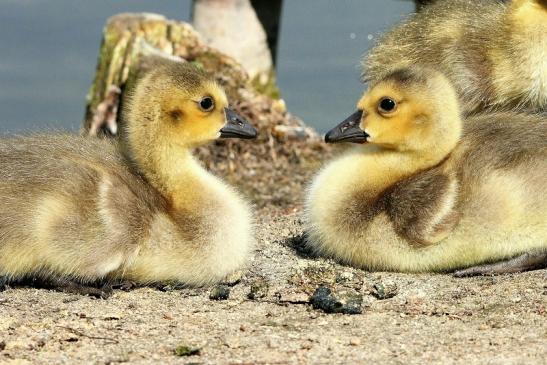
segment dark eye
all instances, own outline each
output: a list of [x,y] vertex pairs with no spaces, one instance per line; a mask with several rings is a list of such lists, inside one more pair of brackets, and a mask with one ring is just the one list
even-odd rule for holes
[[388,113],[392,112],[396,109],[397,105],[397,104],[393,99],[389,98],[386,97],[381,100],[378,105],[378,111],[381,113]]
[[214,102],[212,98],[210,97],[205,97],[199,101],[199,105],[202,110],[207,112],[212,110],[214,107]]

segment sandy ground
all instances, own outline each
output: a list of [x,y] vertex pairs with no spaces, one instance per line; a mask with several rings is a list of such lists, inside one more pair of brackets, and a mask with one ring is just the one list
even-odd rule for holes
[[[427,363],[458,364],[547,364],[547,270],[513,275],[456,279],[448,275],[415,275],[365,272],[307,255],[293,238],[303,232],[298,211],[272,213],[262,210],[258,227],[258,246],[249,270],[238,283],[232,286],[228,300],[210,300],[211,288],[160,291],[152,288],[141,288],[129,291],[117,290],[106,300],[31,288],[12,288],[0,294],[0,363],[85,363],[104,364],[125,363],[240,364],[283,364],[288,363],[339,364],[366,363],[420,364]],[[320,284],[333,289],[343,308],[345,297],[361,301],[362,314],[328,314],[310,304],[310,296]],[[256,298],[247,298],[252,290]]]

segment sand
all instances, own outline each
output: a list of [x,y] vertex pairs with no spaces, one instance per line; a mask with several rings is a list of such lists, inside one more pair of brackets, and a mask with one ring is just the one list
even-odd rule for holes
[[[547,364],[547,270],[499,276],[458,279],[442,274],[421,274],[371,273],[338,264],[330,260],[311,256],[301,250],[296,239],[302,232],[299,208],[284,211],[260,210],[257,231],[258,243],[253,260],[239,282],[225,288],[231,290],[227,300],[212,300],[209,295],[219,288],[160,290],[153,288],[140,288],[128,291],[116,290],[109,299],[100,299],[33,288],[12,288],[0,293],[0,363],[81,363],[104,364],[124,363],[241,364],[337,364],[370,363],[415,364],[431,363],[454,364]],[[310,296],[321,285],[330,288],[343,299],[345,295],[362,300],[361,314],[327,313],[310,305]],[[254,299],[248,299],[252,288]]]

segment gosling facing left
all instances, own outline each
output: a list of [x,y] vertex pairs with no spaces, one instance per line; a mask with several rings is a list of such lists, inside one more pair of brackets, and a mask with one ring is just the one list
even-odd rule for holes
[[201,285],[218,281],[240,269],[247,259],[254,242],[250,207],[233,189],[201,167],[192,155],[192,148],[222,137],[255,138],[256,130],[228,108],[227,98],[222,88],[206,74],[190,64],[158,62],[155,68],[138,81],[124,111],[124,138],[119,142],[67,135],[41,135],[0,139],[0,276],[15,280],[25,277],[59,277],[88,282],[103,278],[117,278],[145,284],[169,280],[189,285]]
[[[410,67],[393,71],[371,86],[358,103],[358,111],[326,135],[327,142],[355,142],[362,143],[326,165],[314,180],[308,195],[306,204],[308,244],[319,253],[332,256],[352,265],[369,269],[410,272],[445,271],[469,267],[487,262],[501,262],[522,254],[537,253],[532,259],[514,261],[494,268],[513,271],[547,263],[547,197],[544,190],[547,177],[547,121],[545,116],[516,113],[495,113],[462,119],[456,91],[445,75],[427,68]],[[478,268],[470,274],[485,272]]]

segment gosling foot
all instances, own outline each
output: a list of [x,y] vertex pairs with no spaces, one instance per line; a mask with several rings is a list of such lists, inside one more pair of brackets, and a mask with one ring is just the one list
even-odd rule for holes
[[112,290],[113,289],[119,289],[125,291],[130,291],[139,288],[140,286],[137,282],[128,280],[123,281],[116,282],[111,285]]
[[22,284],[27,284],[33,287],[47,289],[67,293],[89,296],[102,299],[107,299],[112,293],[112,286],[107,284],[100,286],[95,286],[83,284],[68,279],[60,278],[49,278],[45,279],[39,278],[33,278],[29,280],[25,280]]
[[484,275],[492,275],[508,273],[514,273],[540,269],[547,268],[547,250],[540,251],[535,251],[523,254],[514,258],[492,264],[482,265],[472,267],[454,272],[454,276],[459,278],[464,277]]

